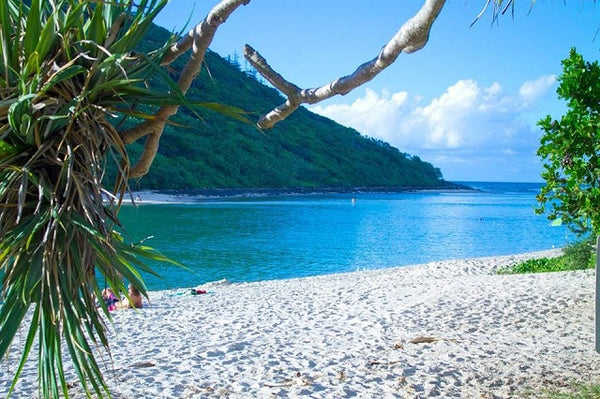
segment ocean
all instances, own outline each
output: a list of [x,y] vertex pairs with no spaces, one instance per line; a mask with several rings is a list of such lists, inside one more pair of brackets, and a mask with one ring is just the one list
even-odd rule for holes
[[464,182],[479,191],[435,192],[368,193],[280,195],[222,198],[185,196],[183,201],[161,202],[158,194],[145,194],[138,206],[124,206],[120,215],[129,237],[134,241],[151,237],[146,243],[186,267],[182,268],[170,264],[150,263],[161,278],[150,275],[144,276],[149,289],[156,290],[192,287],[206,282],[226,279],[232,282],[244,282],[301,277],[418,264],[433,261],[520,253],[562,247],[574,240],[566,228],[552,226],[544,215],[535,214],[536,197],[542,183],[502,183]]

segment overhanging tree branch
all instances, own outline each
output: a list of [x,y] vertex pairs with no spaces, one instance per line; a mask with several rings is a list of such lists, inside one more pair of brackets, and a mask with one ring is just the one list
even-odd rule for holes
[[[424,4],[414,17],[407,21],[384,47],[376,58],[360,66],[350,75],[343,77],[317,88],[302,89],[291,83],[271,68],[267,62],[258,52],[247,44],[244,49],[245,57],[261,75],[278,89],[287,97],[286,102],[260,118],[256,125],[262,128],[270,128],[290,115],[302,104],[314,104],[339,94],[344,95],[369,81],[395,61],[401,52],[411,53],[424,47],[428,40],[431,28],[446,0],[425,0]],[[183,38],[171,46],[161,63],[163,66],[171,63],[191,48],[191,55],[182,72],[177,83],[181,92],[185,94],[198,74],[206,52],[213,39],[218,27],[241,5],[247,5],[251,0],[223,0],[215,6],[203,20]],[[169,118],[178,112],[179,105],[169,105],[159,108],[152,120],[146,121],[131,129],[121,132],[123,143],[128,144],[148,135],[142,156],[132,168],[129,177],[134,178],[143,176],[147,173],[158,151],[160,138]]]
[[401,52],[412,53],[424,47],[428,40],[430,31],[446,0],[426,0],[423,6],[414,17],[407,21],[390,41],[385,45],[376,58],[360,66],[350,75],[337,79],[318,88],[302,89],[289,82],[276,72],[258,52],[248,45],[244,46],[244,56],[263,77],[284,94],[287,98],[286,102],[282,104],[260,118],[257,124],[262,128],[271,128],[278,122],[283,120],[292,113],[302,104],[314,104],[339,94],[344,95],[371,80],[384,69],[393,63]]
[[[194,79],[198,75],[206,52],[218,28],[239,6],[248,4],[251,0],[224,0],[212,9],[203,21],[190,31],[187,36],[172,46],[162,62],[163,65],[168,65],[191,47],[191,55],[182,72],[177,83],[180,91],[184,94],[188,91]],[[156,118],[145,122],[120,134],[124,143],[128,144],[148,135],[143,152],[136,165],[131,168],[130,177],[134,178],[143,176],[147,173],[158,151],[160,138],[169,118],[177,113],[179,106],[173,105],[160,107],[156,114]]]

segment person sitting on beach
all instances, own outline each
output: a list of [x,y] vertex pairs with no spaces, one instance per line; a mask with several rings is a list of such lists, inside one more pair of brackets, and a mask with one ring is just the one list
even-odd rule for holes
[[129,299],[124,299],[118,303],[117,308],[119,309],[138,308],[142,308],[142,296],[138,289],[136,288],[130,283],[128,287]]
[[109,311],[113,311],[117,308],[117,304],[120,302],[118,298],[116,296],[111,288],[105,288],[102,292],[102,298],[107,307]]

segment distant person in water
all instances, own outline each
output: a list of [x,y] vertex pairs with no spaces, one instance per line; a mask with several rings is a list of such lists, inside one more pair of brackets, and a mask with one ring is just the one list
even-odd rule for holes
[[135,308],[142,308],[142,296],[140,292],[130,283],[128,289],[129,299],[123,299],[116,307],[120,309]]

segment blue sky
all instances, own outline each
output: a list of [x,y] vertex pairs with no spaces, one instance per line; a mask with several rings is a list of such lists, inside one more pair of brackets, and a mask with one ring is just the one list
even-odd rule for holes
[[[513,18],[509,12],[493,24],[490,10],[473,27],[469,26],[485,4],[484,0],[447,1],[433,28],[426,48],[412,54],[401,54],[395,63],[370,82],[345,96],[339,96],[308,108],[369,136],[381,139],[405,152],[416,155],[440,168],[448,181],[540,181],[541,163],[535,154],[541,133],[535,122],[549,114],[558,118],[565,110],[564,103],[556,97],[557,77],[562,71],[561,60],[567,57],[570,48],[575,47],[589,62],[600,58],[600,34],[596,37],[600,24],[600,12],[593,2],[581,0],[538,0],[530,11],[531,1],[518,1]],[[422,5],[421,1],[367,0],[252,0],[250,4],[237,10],[217,33],[211,49],[224,56],[236,53],[241,57],[243,45],[248,43],[260,52],[276,70],[290,81],[303,88],[315,87],[352,72],[359,65],[374,58],[380,49]],[[172,0],[155,21],[169,30],[181,30],[190,17],[191,25],[200,21],[217,2]]]

